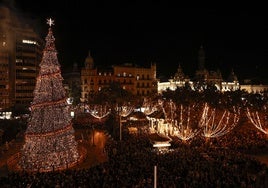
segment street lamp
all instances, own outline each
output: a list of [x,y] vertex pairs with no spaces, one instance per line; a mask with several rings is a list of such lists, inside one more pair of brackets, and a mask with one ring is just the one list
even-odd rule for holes
[[124,105],[119,107],[117,104],[115,111],[116,110],[119,117],[119,138],[121,142],[122,138],[122,123],[126,122],[126,120],[122,120],[122,117],[126,117],[132,112],[134,108],[132,106]]
[[92,140],[92,145],[95,147],[96,146],[94,140],[95,131],[94,130],[94,124],[92,124],[93,133]]
[[[89,105],[89,112],[92,116],[100,121],[100,120],[104,118],[110,114],[110,108],[106,107],[108,106],[98,105]],[[94,129],[94,124],[92,124],[93,136],[92,140],[93,144],[93,146],[95,146],[94,139],[95,132]]]

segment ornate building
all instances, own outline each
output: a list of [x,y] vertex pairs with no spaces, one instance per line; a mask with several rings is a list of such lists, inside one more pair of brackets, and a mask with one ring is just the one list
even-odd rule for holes
[[198,52],[198,69],[196,72],[194,80],[195,88],[196,89],[200,90],[205,89],[208,84],[215,85],[219,91],[222,87],[221,86],[222,81],[223,81],[221,73],[218,69],[218,71],[210,71],[205,68],[205,64],[206,58],[204,49],[202,45],[201,46]]
[[184,87],[186,83],[194,90],[201,90],[205,89],[208,85],[213,85],[219,90],[223,92],[225,91],[238,90],[239,88],[239,83],[237,77],[234,72],[233,69],[230,75],[226,81],[223,80],[221,72],[219,70],[215,71],[210,71],[205,68],[205,63],[206,59],[205,52],[203,46],[201,46],[198,52],[198,69],[195,74],[195,76],[192,80],[187,77],[189,76],[185,76],[180,65],[179,65],[178,69],[173,78],[169,79],[169,81],[167,82],[159,82],[158,85],[158,93],[163,93],[161,92],[167,89],[174,90],[178,87]]
[[44,42],[34,30],[27,25],[22,24],[18,17],[8,8],[0,5],[0,110],[6,109],[18,104],[29,106],[31,101],[33,100],[33,93],[39,68],[38,66],[41,60]]
[[158,82],[158,93],[162,93],[164,90],[168,89],[172,90],[176,90],[177,87],[183,87],[188,83],[191,88],[194,89],[193,86],[193,82],[191,81],[187,75],[186,77],[182,69],[180,63],[176,73],[175,74],[172,78],[167,81],[169,82]]
[[93,59],[90,52],[85,60],[85,67],[81,71],[81,101],[86,102],[91,95],[105,87],[108,87],[110,83],[116,82],[120,84],[122,88],[130,92],[135,95],[144,96],[149,95],[153,93],[157,93],[156,65],[157,64],[151,64],[151,66],[147,68],[143,67],[136,66],[131,64],[115,65],[110,68],[103,69],[95,67]]

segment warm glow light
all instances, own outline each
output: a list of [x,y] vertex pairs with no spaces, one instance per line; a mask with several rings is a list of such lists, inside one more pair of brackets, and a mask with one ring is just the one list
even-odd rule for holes
[[[34,94],[34,98],[30,108],[31,110],[31,114],[27,129],[25,132],[25,142],[21,151],[21,157],[19,163],[20,169],[30,172],[45,172],[57,170],[63,170],[75,165],[81,158],[78,152],[78,145],[75,139],[74,130],[71,123],[71,119],[69,107],[67,103],[65,90],[62,83],[62,78],[60,70],[60,65],[57,59],[57,55],[54,43],[55,39],[50,27],[46,40],[46,45],[43,53],[43,57],[40,66],[40,71],[36,83]],[[53,25],[51,18],[48,25]]]
[[37,44],[37,42],[36,41],[28,40],[23,39],[22,42],[22,43],[31,44]]
[[161,147],[168,147],[172,145],[169,143],[157,143],[152,145],[154,146],[152,147],[158,147],[156,148]]
[[268,135],[268,125],[267,127],[268,122],[267,115],[268,115],[266,110],[267,110],[265,106],[262,113],[258,111],[250,110],[251,109],[247,108],[247,116],[252,124],[260,131],[267,135]]
[[219,137],[224,135],[230,132],[237,124],[239,120],[240,114],[240,109],[238,108],[233,107],[233,111],[232,113],[229,111],[225,110],[221,113],[219,112],[217,113],[215,108],[210,108],[206,103],[205,105],[201,119],[199,125],[202,129],[202,134],[203,136],[208,138]]
[[159,105],[151,102],[153,101],[148,100],[150,99],[144,98],[143,105],[141,109],[142,112],[147,116],[151,115],[152,114],[158,110],[157,106]]
[[197,120],[198,122],[198,120],[195,115],[199,111],[195,110],[195,105],[191,106],[184,107],[183,105],[180,105],[180,108],[177,110],[179,114],[179,116],[175,121],[173,133],[173,135],[181,139],[182,140],[186,141],[193,138],[194,137],[199,133],[199,131],[196,126],[194,129],[194,123],[195,125]]
[[128,116],[133,112],[134,108],[133,106],[129,105],[124,105],[120,107],[116,107],[115,110],[118,112],[119,116],[123,117],[127,117]]
[[93,106],[89,106],[89,112],[92,116],[96,118],[101,119],[109,115],[111,111],[109,107],[105,105],[104,106],[102,105],[91,105]]

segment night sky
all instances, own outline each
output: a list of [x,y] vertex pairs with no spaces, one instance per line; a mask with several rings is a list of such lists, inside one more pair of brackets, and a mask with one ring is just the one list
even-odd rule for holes
[[55,21],[53,29],[60,63],[64,69],[69,67],[76,61],[81,67],[90,49],[96,65],[106,65],[129,63],[133,63],[144,66],[148,65],[152,62],[157,63],[157,75],[168,77],[174,74],[180,63],[185,73],[192,78],[197,68],[197,57],[200,44],[205,48],[207,58],[205,66],[209,70],[215,70],[220,69],[225,79],[233,68],[240,81],[244,79],[259,79],[268,81],[268,20],[267,11],[250,7],[228,8],[220,6],[212,8],[184,7],[166,2],[158,3],[151,1],[136,3],[125,1],[118,3],[96,3],[99,1],[79,1],[67,0],[55,3],[51,0],[43,1],[16,1],[12,2],[13,7],[39,22],[35,26],[44,39],[47,33],[46,18],[52,17]]

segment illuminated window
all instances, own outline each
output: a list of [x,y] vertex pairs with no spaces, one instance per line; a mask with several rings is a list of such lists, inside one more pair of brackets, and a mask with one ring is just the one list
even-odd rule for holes
[[126,72],[123,72],[123,76],[126,77]]
[[28,40],[22,40],[22,43],[31,44],[37,44],[37,42],[36,41]]
[[23,62],[22,59],[16,59],[16,63],[22,63]]

